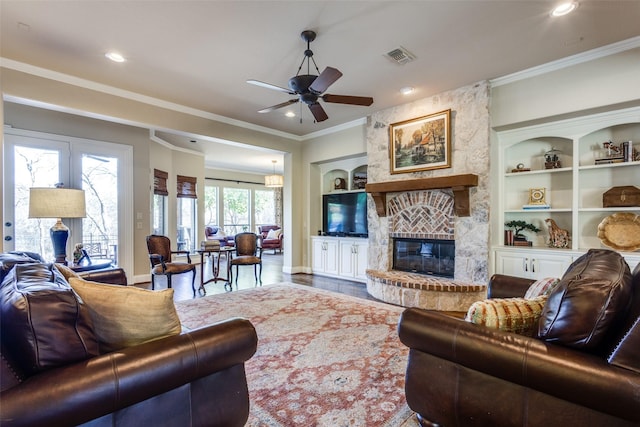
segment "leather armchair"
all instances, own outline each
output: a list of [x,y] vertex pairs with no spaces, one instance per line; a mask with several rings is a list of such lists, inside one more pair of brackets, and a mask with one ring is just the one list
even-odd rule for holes
[[265,225],[261,226],[258,226],[258,233],[260,237],[262,242],[262,249],[273,249],[275,254],[277,249],[282,253],[283,245],[283,233],[279,234],[278,238],[274,239],[268,239],[267,237],[270,230],[280,230],[282,227],[275,225]]
[[[550,342],[476,325],[441,313],[412,308],[406,310],[400,320],[398,330],[401,341],[410,348],[405,387],[408,405],[416,412],[423,426],[497,425],[506,426],[530,426],[547,425],[580,426],[588,425],[627,426],[640,424],[640,287],[640,265],[633,271],[633,296],[630,302],[630,308],[609,335],[605,351],[587,352]],[[510,297],[522,296],[532,280],[495,275],[489,285],[491,296]]]

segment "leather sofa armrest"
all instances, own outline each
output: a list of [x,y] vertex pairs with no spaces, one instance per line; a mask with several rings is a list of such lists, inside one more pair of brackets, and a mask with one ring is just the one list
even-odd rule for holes
[[639,391],[640,375],[636,372],[610,365],[600,357],[536,339],[480,326],[439,313],[413,308],[404,311],[399,322],[398,330],[400,341],[414,351],[420,351],[509,382],[518,384],[571,402],[640,423],[640,395]]
[[114,268],[110,269],[82,272],[78,273],[79,276],[85,280],[109,284],[123,285],[127,286],[127,278],[125,273],[122,268]]
[[29,378],[23,383],[1,393],[2,406],[0,424],[4,426],[63,425],[77,425],[148,399],[196,380],[245,362],[256,352],[257,336],[253,325],[246,319],[231,319],[204,328],[117,351],[63,367],[47,371]]
[[488,298],[502,298],[523,297],[530,286],[530,285],[536,281],[530,279],[499,274],[494,274],[490,279],[488,289]]

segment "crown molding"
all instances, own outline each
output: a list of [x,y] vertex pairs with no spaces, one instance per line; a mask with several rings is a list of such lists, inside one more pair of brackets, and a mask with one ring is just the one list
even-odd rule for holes
[[227,124],[276,136],[294,140],[301,141],[302,137],[292,134],[211,113],[179,104],[155,98],[77,77],[28,64],[2,57],[0,57],[0,67],[9,69],[79,87],[107,94],[173,111]]
[[531,78],[554,71],[598,59],[615,54],[640,47],[640,36],[629,39],[567,57],[531,68],[490,80],[491,86],[496,87]]

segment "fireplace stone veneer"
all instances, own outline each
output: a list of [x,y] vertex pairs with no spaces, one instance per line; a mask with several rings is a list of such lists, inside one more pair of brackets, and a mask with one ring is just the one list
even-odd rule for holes
[[405,307],[418,307],[426,309],[443,311],[464,312],[476,301],[485,299],[487,295],[487,286],[483,284],[469,284],[446,278],[396,271],[367,270],[367,290],[369,294],[378,299],[389,303]]

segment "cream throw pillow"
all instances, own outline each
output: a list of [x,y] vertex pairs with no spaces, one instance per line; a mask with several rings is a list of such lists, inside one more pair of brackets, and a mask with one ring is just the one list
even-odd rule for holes
[[469,322],[504,331],[529,336],[533,336],[537,330],[538,322],[545,304],[548,296],[544,295],[533,299],[516,298],[490,299],[474,302],[466,314],[465,320]]
[[87,306],[94,325],[94,331],[98,339],[101,352],[106,353],[146,342],[173,335],[178,335],[181,331],[181,326],[173,300],[173,289],[154,291],[132,287],[105,284],[87,281],[79,278],[70,277],[69,281],[71,286]]
[[77,273],[67,266],[62,264],[56,263],[54,263],[54,265],[57,269],[64,277],[68,282],[72,277],[75,278],[80,278],[80,277]]

